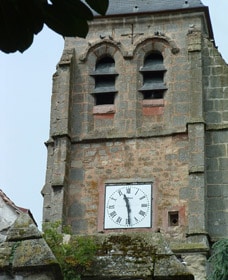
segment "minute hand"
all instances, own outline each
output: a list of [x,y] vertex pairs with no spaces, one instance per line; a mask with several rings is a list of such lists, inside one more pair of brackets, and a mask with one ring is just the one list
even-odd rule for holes
[[131,210],[130,206],[129,201],[126,195],[124,193],[124,199],[125,201],[128,214],[128,224],[130,225],[131,224],[130,217]]

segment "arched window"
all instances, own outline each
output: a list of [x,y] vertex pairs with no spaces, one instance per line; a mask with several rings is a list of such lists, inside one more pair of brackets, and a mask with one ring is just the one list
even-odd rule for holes
[[97,61],[95,69],[95,71],[90,75],[94,77],[95,81],[95,87],[93,92],[92,93],[95,99],[95,105],[99,105],[114,104],[115,95],[117,91],[116,92],[115,85],[115,81],[117,74],[115,70],[115,62],[113,58],[109,56],[105,56]]
[[140,71],[143,76],[143,85],[141,89],[138,91],[142,92],[144,100],[145,99],[162,99],[167,88],[164,83],[164,75],[166,71],[166,70],[163,63],[163,56],[158,52],[153,52],[146,56],[144,62],[144,66],[140,68]]

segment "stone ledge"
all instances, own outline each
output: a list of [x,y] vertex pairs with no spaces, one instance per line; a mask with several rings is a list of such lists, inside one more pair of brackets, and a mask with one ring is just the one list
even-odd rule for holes
[[165,101],[164,103],[164,99],[144,99],[142,102],[143,107],[164,107]]
[[113,119],[115,114],[116,110],[114,105],[97,105],[93,107],[93,114],[95,119]]
[[116,105],[97,105],[93,107],[93,113],[94,115],[101,114],[115,114],[116,111],[115,106]]
[[82,276],[82,279],[97,279],[101,280],[108,279],[158,279],[193,280],[194,277],[188,270],[176,257],[169,247],[167,242],[163,238],[161,234],[152,232],[148,233],[137,232],[133,233],[120,233],[100,234],[94,236],[99,248],[93,264]]

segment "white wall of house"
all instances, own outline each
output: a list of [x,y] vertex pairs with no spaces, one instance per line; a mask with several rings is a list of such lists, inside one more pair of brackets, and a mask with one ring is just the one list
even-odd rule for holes
[[1,196],[0,198],[0,242],[5,240],[6,236],[7,229],[12,225],[18,216],[19,213],[16,212],[16,208],[15,210],[11,205],[8,205],[6,201],[5,202]]

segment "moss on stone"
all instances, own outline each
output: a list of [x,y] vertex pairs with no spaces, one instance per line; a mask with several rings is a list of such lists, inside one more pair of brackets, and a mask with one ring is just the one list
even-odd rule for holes
[[147,233],[120,233],[96,235],[95,238],[98,244],[100,244],[95,260],[92,266],[87,270],[83,276],[98,277],[101,279],[113,278],[117,277],[140,278],[144,279],[154,277],[178,277],[174,279],[193,279],[193,277],[182,263],[178,261],[173,252],[172,252],[160,233]]
[[208,252],[208,246],[206,244],[202,243],[186,243],[188,242],[183,243],[179,242],[181,243],[171,243],[170,246],[172,250],[172,251],[181,253],[182,252],[197,252],[201,251],[204,252]]

